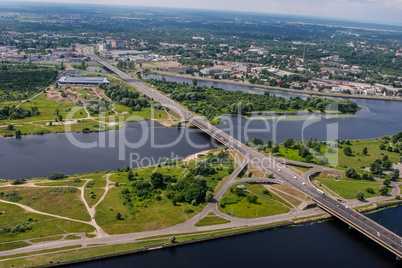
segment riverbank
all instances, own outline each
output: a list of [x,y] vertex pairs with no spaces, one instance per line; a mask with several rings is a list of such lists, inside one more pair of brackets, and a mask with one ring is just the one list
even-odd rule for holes
[[280,91],[282,92],[302,94],[318,96],[336,97],[343,98],[349,98],[366,99],[375,100],[398,101],[402,101],[402,98],[381,97],[373,96],[352,95],[348,94],[337,94],[317,92],[303,90],[299,90],[287,88],[269,86],[263,85],[253,84],[249,84],[242,82],[238,82],[227,80],[219,80],[210,78],[200,77],[195,77],[187,75],[175,74],[166,72],[156,71],[151,71],[156,75],[167,76],[188,79],[192,80],[194,79],[211,82],[219,83],[223,83],[242,86],[260,88],[268,90]]
[[[0,267],[9,267],[24,264],[28,264],[33,266],[48,267],[57,267],[69,265],[74,265],[103,260],[144,253],[156,250],[181,247],[204,242],[211,242],[217,240],[232,238],[239,236],[271,230],[276,230],[280,229],[313,224],[314,223],[322,223],[331,218],[329,214],[321,214],[303,219],[297,219],[289,221],[281,222],[258,226],[241,228],[236,230],[217,230],[215,233],[205,232],[192,233],[182,237],[176,234],[168,235],[161,237],[156,237],[147,241],[137,242],[123,245],[103,246],[100,244],[95,244],[89,245],[85,248],[77,249],[67,249],[57,252],[50,252],[24,257],[6,260],[0,262]],[[84,258],[66,260],[67,255],[76,256],[89,256]],[[373,210],[365,210],[372,213],[385,208],[383,207]],[[171,237],[175,237],[176,242],[171,243]],[[390,204],[384,207],[387,208],[396,204]],[[120,251],[118,249],[126,249]]]

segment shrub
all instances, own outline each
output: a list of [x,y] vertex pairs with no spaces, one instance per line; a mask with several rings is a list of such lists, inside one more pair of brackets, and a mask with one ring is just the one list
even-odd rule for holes
[[254,203],[255,204],[256,203],[258,198],[256,197],[258,196],[252,195],[251,194],[247,196],[247,199],[249,203]]
[[363,200],[364,198],[364,193],[360,191],[356,192],[356,198],[359,200]]
[[49,180],[57,180],[62,179],[67,177],[67,176],[61,173],[54,173],[49,176],[48,177]]
[[25,180],[23,179],[16,179],[18,180],[14,180],[10,183],[13,185],[18,185],[26,183],[25,182]]
[[367,192],[371,194],[374,194],[374,190],[371,188],[367,188],[366,191]]
[[77,189],[78,188],[72,187],[53,187],[48,189],[49,192],[56,192],[64,194],[67,193],[76,193]]
[[117,220],[122,220],[122,217],[120,212],[117,212],[116,217]]

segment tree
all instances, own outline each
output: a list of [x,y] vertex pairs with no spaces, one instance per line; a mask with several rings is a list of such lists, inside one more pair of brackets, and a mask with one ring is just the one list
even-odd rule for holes
[[176,238],[177,237],[173,236],[169,239],[171,241],[169,242],[173,244],[174,243],[176,243]]
[[197,87],[198,81],[197,79],[193,79],[192,82],[192,83],[195,87],[196,85]]
[[349,147],[345,147],[343,150],[344,154],[347,156],[352,156],[353,153],[351,148]]
[[8,125],[7,129],[8,127],[8,130],[12,131],[14,129],[14,125],[10,125],[12,124]]
[[367,192],[371,194],[374,194],[374,190],[371,188],[367,188],[366,191]]
[[379,147],[381,150],[385,150],[386,148],[386,146],[384,144],[380,144]]
[[364,147],[362,151],[363,155],[367,155],[368,154],[368,150],[367,147]]
[[49,180],[57,180],[66,178],[67,176],[61,173],[54,173],[49,176],[48,177]]
[[375,162],[371,164],[370,167],[370,172],[374,174],[380,174],[382,173],[382,169],[381,164],[377,163],[379,162]]
[[207,191],[206,194],[205,201],[207,202],[211,202],[213,199],[214,195],[212,191]]
[[247,200],[250,204],[251,203],[255,204],[257,201],[258,197],[254,195],[250,194],[247,196]]
[[383,181],[383,185],[386,185],[384,186],[389,187],[391,183],[392,182],[388,179],[386,179]]
[[279,146],[278,145],[274,145],[273,147],[272,145],[272,153],[274,153],[274,154],[279,152]]
[[134,179],[134,176],[131,170],[129,170],[127,176],[128,180],[131,181]]
[[283,144],[285,148],[291,148],[295,143],[294,139],[290,138],[286,140],[285,140]]
[[300,148],[298,153],[300,157],[305,158],[310,154],[309,151],[308,147],[307,149],[306,146],[302,145]]
[[389,179],[391,181],[396,181],[399,177],[399,170],[397,169],[395,170],[389,174],[388,173],[387,179]]
[[122,220],[122,217],[120,212],[117,212],[116,217],[117,220]]
[[359,179],[361,178],[359,174],[357,173],[355,169],[352,169],[348,168],[345,170],[345,174],[348,178]]
[[15,135],[17,139],[20,139],[22,135],[21,131],[20,130],[16,130],[18,131],[15,131]]
[[389,160],[383,161],[383,165],[382,163],[383,168],[387,170],[391,168],[392,166],[392,162]]
[[238,187],[235,187],[233,191],[235,195],[240,196],[238,197],[245,196],[245,192],[243,191],[244,190]]
[[61,114],[60,116],[59,114],[58,119],[61,123],[63,119],[62,115]]
[[364,193],[360,191],[356,192],[356,198],[359,200],[363,200],[364,198]]
[[387,195],[388,191],[388,188],[384,185],[381,185],[379,188],[379,193],[380,191],[381,195],[385,196],[383,195]]

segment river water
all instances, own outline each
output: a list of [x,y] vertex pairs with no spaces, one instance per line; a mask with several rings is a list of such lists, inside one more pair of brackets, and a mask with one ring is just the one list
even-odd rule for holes
[[33,135],[25,136],[21,139],[9,138],[10,139],[0,138],[0,178],[5,179],[32,178],[47,176],[55,172],[59,172],[70,175],[98,171],[115,170],[128,165],[133,168],[155,164],[162,162],[167,158],[174,159],[179,159],[200,151],[214,148],[209,136],[194,128],[168,128],[152,121],[142,121],[130,124],[119,130],[100,133],[51,134],[40,136]]
[[[353,116],[345,117],[326,118],[325,116],[318,118],[310,118],[310,120],[289,120],[289,116],[284,116],[279,120],[248,120],[242,117],[227,115],[223,116],[224,124],[218,127],[230,133],[241,141],[255,137],[261,138],[265,141],[272,139],[279,143],[289,138],[293,138],[299,141],[305,141],[312,137],[319,140],[350,139],[372,139],[377,138],[383,135],[392,135],[402,131],[402,121],[400,116],[402,113],[402,102],[394,101],[349,98],[363,108]],[[266,89],[223,83],[198,80],[198,85],[219,88],[230,91],[240,91],[257,94],[263,94]],[[276,91],[269,90],[270,94],[280,96],[287,98],[294,97],[308,98],[308,95],[299,94]],[[193,80],[181,78],[165,76],[166,81],[191,84]],[[163,76],[153,75],[147,75],[145,78],[161,79]]]
[[[97,267],[101,266],[132,267],[241,267],[248,266],[297,267],[396,267],[394,257],[355,231],[349,229],[342,223],[335,219],[324,223],[261,232],[180,247],[74,265],[76,267]],[[209,137],[195,129],[166,128],[151,121],[145,121],[129,124],[120,130],[101,133],[49,134],[42,136],[26,136],[19,140],[0,138],[0,178],[9,179],[37,177],[45,176],[55,172],[73,174],[121,168],[127,164],[136,167],[159,163],[165,157],[170,158],[181,157],[214,147]],[[402,131],[400,119],[402,104],[398,102],[360,99],[352,99],[364,108],[353,117],[323,119],[316,122],[294,121],[281,120],[274,126],[273,121],[246,120],[242,117],[224,116],[225,124],[218,126],[241,140],[256,136],[267,140],[273,138],[280,142],[289,137],[304,141],[311,136],[323,141],[338,136],[342,139],[371,139],[386,134],[392,134]],[[394,231],[397,227],[402,233],[402,207],[397,207],[368,215]],[[221,83],[199,81],[200,85],[220,87],[229,90],[242,90],[260,94],[266,90]],[[169,80],[192,83],[190,79],[173,78],[165,77]],[[271,92],[286,97],[296,97],[294,93]],[[141,144],[143,137],[148,138]],[[135,159],[146,159],[140,162]]]
[[[396,262],[395,257],[355,230],[349,230],[347,226],[338,220],[330,220],[323,223],[306,224],[293,227],[265,231],[223,239],[209,241],[183,246],[124,256],[74,265],[74,267],[86,268],[99,267],[184,267],[200,268],[207,267],[322,267],[334,268],[345,267],[377,267],[381,268],[392,267],[401,267],[402,261]],[[397,227],[402,231],[402,206],[368,214],[374,221],[380,222],[394,232]]]

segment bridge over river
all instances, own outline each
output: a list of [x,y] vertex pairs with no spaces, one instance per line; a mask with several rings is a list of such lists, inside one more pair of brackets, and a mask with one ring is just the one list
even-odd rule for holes
[[[231,136],[207,122],[202,118],[190,112],[179,104],[145,84],[140,80],[132,77],[116,68],[100,58],[86,50],[87,56],[99,63],[109,70],[120,76],[122,80],[131,85],[144,94],[165,106],[175,110],[187,121],[223,144],[236,150],[242,154],[246,159],[265,172],[274,174],[277,179],[282,183],[297,189],[311,197],[317,204],[322,209],[346,223],[396,255],[397,259],[402,259],[402,238],[381,225],[371,220],[362,214],[357,212],[334,199],[324,194],[319,190],[314,187],[303,178],[298,175],[292,170],[280,163],[278,159],[261,154],[253,150]],[[214,197],[219,200],[221,193]],[[227,183],[234,183],[229,179]],[[241,166],[245,166],[244,161]]]

